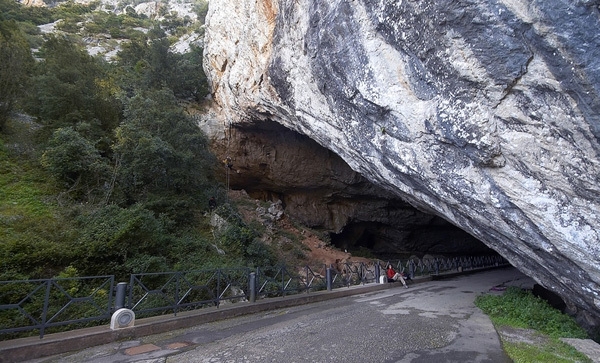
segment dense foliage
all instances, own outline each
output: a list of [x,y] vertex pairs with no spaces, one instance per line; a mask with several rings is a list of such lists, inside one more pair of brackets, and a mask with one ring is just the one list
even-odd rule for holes
[[[133,272],[163,271],[234,265],[276,264],[274,253],[259,240],[259,228],[246,226],[232,205],[220,202],[219,211],[227,225],[216,232],[208,223],[207,202],[211,195],[223,200],[224,191],[213,175],[218,163],[209,150],[206,138],[183,107],[184,103],[202,100],[209,92],[202,66],[202,48],[194,47],[186,54],[172,52],[173,34],[180,34],[190,21],[169,15],[159,22],[137,14],[130,8],[120,15],[96,11],[94,5],[79,5],[69,2],[54,8],[24,8],[10,0],[0,0],[0,128],[0,237],[0,280],[42,278],[67,274],[71,276],[115,274],[122,278]],[[97,32],[108,33],[112,38],[127,39],[114,61],[90,55],[81,40],[82,31],[86,36]],[[34,26],[59,19],[61,34],[42,36]],[[206,6],[197,5],[198,12],[205,14]],[[134,28],[141,26],[148,27],[147,33]],[[36,48],[36,63],[30,50]]]
[[0,0],[0,20],[13,20],[22,23],[30,23],[36,25],[46,24],[56,20],[55,12],[46,7],[22,7],[19,2],[11,0]]
[[16,103],[24,94],[28,74],[33,65],[33,58],[29,50],[29,46],[24,35],[20,30],[15,21],[2,21],[0,17],[0,120],[0,133],[4,128],[5,124]]

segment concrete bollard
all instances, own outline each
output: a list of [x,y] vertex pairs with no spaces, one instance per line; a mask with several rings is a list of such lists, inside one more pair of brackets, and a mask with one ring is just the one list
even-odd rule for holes
[[125,301],[127,294],[127,286],[129,285],[125,282],[121,282],[116,285],[115,301],[115,310],[118,310],[126,307],[125,302]]

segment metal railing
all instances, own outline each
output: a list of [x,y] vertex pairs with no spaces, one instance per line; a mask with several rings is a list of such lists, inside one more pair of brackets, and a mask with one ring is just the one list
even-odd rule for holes
[[134,274],[130,277],[128,300],[128,306],[140,316],[159,311],[164,312],[171,309],[175,315],[179,311],[201,308],[207,306],[218,306],[222,301],[246,300],[246,292],[249,282],[250,268],[231,268],[229,269],[203,270],[180,272]]
[[112,313],[113,298],[114,276],[95,276],[91,277],[40,279],[34,280],[0,281],[0,335],[1,339],[6,334],[10,338],[20,332],[38,330],[41,339],[47,329],[63,326],[86,323],[110,318]]
[[283,296],[305,292],[322,290],[325,286],[324,279],[324,275],[319,271],[315,272],[310,266],[305,266],[297,271],[290,270],[285,266],[276,266],[274,267],[265,267],[256,269],[256,282],[258,287],[257,292],[258,296],[264,298]]
[[391,260],[384,263],[380,263],[381,268],[384,269],[391,263],[395,270],[404,274],[411,278],[422,276],[437,275],[453,271],[459,271],[494,266],[503,266],[509,264],[504,258],[498,255],[492,256],[467,256],[447,258],[426,258],[422,259],[414,258],[410,258],[406,260]]
[[378,277],[377,275],[376,266],[381,262],[377,261],[374,261],[369,263],[359,262],[345,262],[339,265],[336,270],[336,273],[340,275],[344,286],[363,284],[377,282]]
[[[66,327],[74,328],[93,323],[98,324],[109,319],[116,310],[122,307],[129,308],[139,317],[172,313],[231,303],[291,295],[379,282],[379,277],[385,275],[385,269],[389,263],[397,270],[411,278],[486,267],[508,265],[507,261],[499,256],[470,256],[466,257],[421,259],[415,258],[404,260],[361,262],[346,262],[335,265],[306,266],[291,270],[285,266],[250,268],[228,268],[208,270],[132,274],[128,283],[120,283],[115,287],[115,276],[103,276],[10,281],[0,281],[0,340],[12,339],[26,332],[38,330],[41,339],[49,329],[53,332]],[[119,293],[119,287],[125,288]]]

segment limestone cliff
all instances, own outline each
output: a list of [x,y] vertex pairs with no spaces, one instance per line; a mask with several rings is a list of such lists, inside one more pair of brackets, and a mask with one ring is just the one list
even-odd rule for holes
[[597,230],[600,223],[600,21],[598,0],[569,0],[427,1],[315,0],[210,0],[205,40],[205,71],[209,77],[223,130],[272,120],[311,139],[339,156],[352,170],[379,188],[382,198],[399,197],[420,210],[437,215],[471,234],[507,258],[514,266],[566,299],[572,310],[592,324],[600,322],[600,238]]

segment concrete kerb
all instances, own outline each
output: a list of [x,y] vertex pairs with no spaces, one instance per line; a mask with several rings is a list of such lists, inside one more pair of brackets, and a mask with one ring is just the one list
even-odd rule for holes
[[[19,362],[82,350],[92,347],[118,341],[131,340],[150,335],[164,333],[169,331],[187,328],[210,322],[251,314],[349,296],[368,293],[403,286],[399,283],[369,284],[338,288],[331,291],[320,291],[259,300],[253,303],[247,302],[239,302],[234,304],[183,312],[173,315],[136,319],[135,326],[112,331],[107,325],[45,335],[42,340],[37,336],[4,341],[0,341],[0,363],[6,363]],[[410,281],[410,285],[498,268],[503,266],[476,269],[415,278]]]

